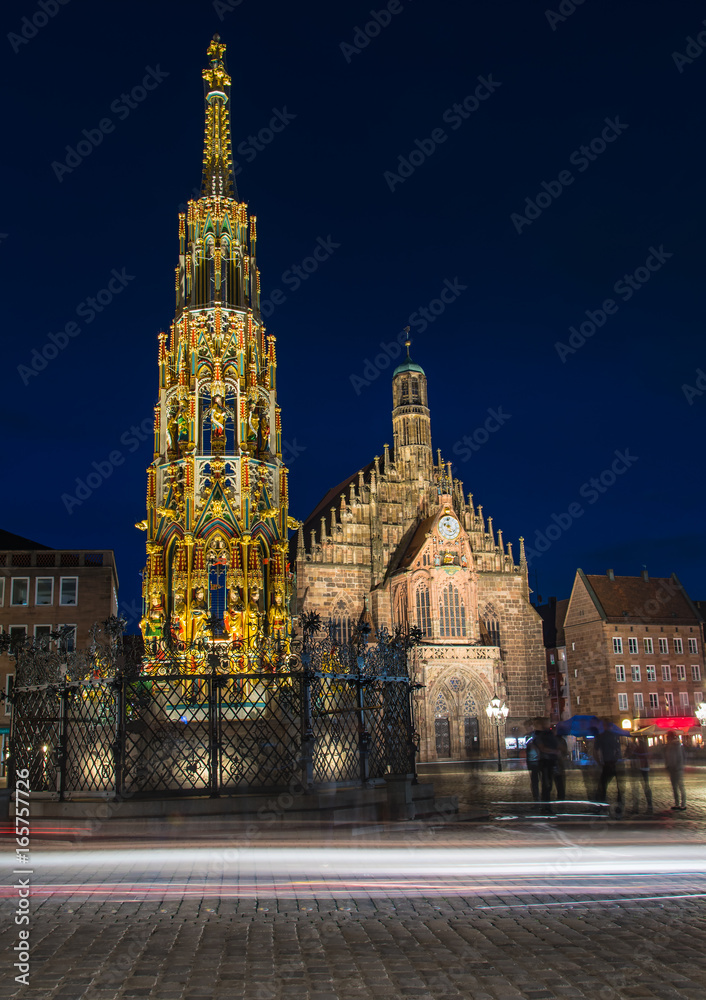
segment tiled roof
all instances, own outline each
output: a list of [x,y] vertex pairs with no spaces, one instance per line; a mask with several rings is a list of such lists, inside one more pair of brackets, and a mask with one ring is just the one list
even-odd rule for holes
[[606,617],[610,619],[644,622],[694,623],[700,621],[698,613],[674,575],[670,578],[616,577],[611,580],[607,575],[586,575],[585,578],[602,608]]

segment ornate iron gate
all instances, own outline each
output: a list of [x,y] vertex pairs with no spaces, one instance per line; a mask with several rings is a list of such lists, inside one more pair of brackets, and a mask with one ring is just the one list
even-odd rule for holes
[[412,716],[411,684],[407,671],[408,638],[380,634],[376,645],[366,644],[364,635],[350,645],[338,645],[332,637],[316,639],[318,620],[309,620],[302,640],[285,651],[264,648],[253,656],[217,640],[203,641],[196,647],[155,645],[132,659],[123,643],[117,619],[95,628],[90,649],[68,654],[37,647],[29,640],[13,649],[17,662],[10,764],[29,768],[32,791],[56,793],[62,798],[97,792],[122,797],[221,794],[292,786],[308,788],[333,782],[358,783],[414,771],[415,743]]

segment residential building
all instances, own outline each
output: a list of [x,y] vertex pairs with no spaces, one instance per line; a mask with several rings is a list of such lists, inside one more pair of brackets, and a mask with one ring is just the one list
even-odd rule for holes
[[627,719],[640,723],[661,717],[693,717],[695,706],[703,701],[704,671],[702,617],[675,574],[667,578],[650,578],[646,570],[638,577],[618,577],[609,569],[605,575],[588,575],[579,569],[576,575],[564,622],[567,662],[573,713],[605,716],[620,724]]
[[[49,635],[63,626],[71,629],[62,640],[68,650],[85,646],[90,641],[89,629],[96,622],[117,614],[118,604],[118,580],[113,551],[109,550],[58,550],[0,529],[0,631],[19,638],[28,636],[39,641],[50,642]],[[14,678],[14,656],[0,653],[0,686],[6,697],[0,708],[0,736],[2,740],[2,777],[10,728],[11,706],[7,698]]]

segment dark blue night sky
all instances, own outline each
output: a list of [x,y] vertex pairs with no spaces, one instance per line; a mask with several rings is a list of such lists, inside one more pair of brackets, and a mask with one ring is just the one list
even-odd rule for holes
[[157,333],[173,320],[178,209],[200,184],[203,116],[201,73],[212,34],[223,36],[233,83],[233,141],[240,195],[258,216],[258,251],[269,330],[278,336],[279,390],[294,517],[304,518],[329,488],[369,461],[391,438],[391,362],[405,325],[412,326],[412,356],[428,373],[433,440],[508,542],[523,534],[532,552],[531,584],[543,598],[568,595],[577,565],[590,572],[678,574],[693,598],[704,598],[703,430],[706,413],[703,276],[706,209],[703,192],[706,74],[706,8],[703,3],[607,0],[469,3],[414,0],[292,4],[270,0],[30,1],[3,5],[5,156],[0,248],[5,289],[2,419],[6,461],[1,527],[55,547],[115,548],[124,610],[135,629],[145,537],[132,526],[145,515],[145,468],[151,459],[151,419],[157,396]]

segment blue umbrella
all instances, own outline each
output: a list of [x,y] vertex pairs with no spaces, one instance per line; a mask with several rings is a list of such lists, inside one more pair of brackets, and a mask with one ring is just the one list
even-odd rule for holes
[[570,735],[578,737],[585,737],[591,735],[591,730],[594,729],[600,733],[606,731],[622,734],[622,730],[616,725],[612,723],[607,723],[600,718],[594,715],[574,715],[570,719],[564,720],[558,723],[555,730],[557,735]]

